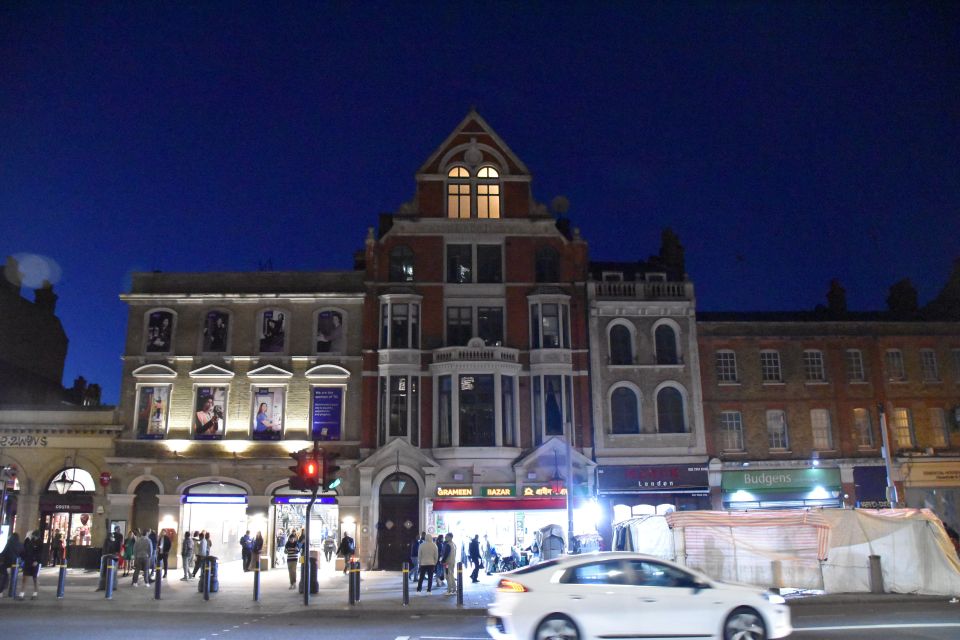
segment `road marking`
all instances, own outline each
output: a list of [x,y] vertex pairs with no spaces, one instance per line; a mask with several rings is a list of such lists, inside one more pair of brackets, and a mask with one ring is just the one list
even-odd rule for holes
[[923,623],[905,624],[900,623],[896,624],[876,624],[829,626],[805,627],[794,627],[794,632],[819,631],[839,631],[854,630],[877,629],[903,629],[926,628],[960,628],[960,623]]
[[398,636],[394,639],[397,640],[409,640],[410,637],[408,636]]

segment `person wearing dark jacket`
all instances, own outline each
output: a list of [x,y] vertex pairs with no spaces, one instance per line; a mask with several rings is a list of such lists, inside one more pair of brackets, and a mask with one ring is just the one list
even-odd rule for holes
[[425,539],[426,535],[425,533],[421,533],[419,538],[415,539],[411,545],[410,558],[410,569],[409,580],[412,582],[417,579],[419,571],[419,554],[418,556],[419,547]]
[[160,537],[157,549],[157,569],[162,566],[163,572],[162,577],[166,580],[168,571],[168,561],[169,555],[172,545],[172,541],[167,530],[164,530]]
[[37,581],[41,560],[41,545],[39,536],[39,532],[35,531],[27,535],[23,545],[23,576],[21,584],[21,588],[18,599],[23,601],[25,594],[25,585],[28,577],[33,579],[33,591],[31,599],[36,600],[38,596],[38,588]]
[[353,539],[345,532],[337,551],[337,555],[344,558],[344,568],[343,572],[345,576],[348,572],[350,558],[355,551],[355,544]]
[[473,566],[473,570],[471,574],[471,579],[473,583],[479,583],[478,576],[481,566],[481,557],[479,535],[475,535],[468,545],[469,559]]
[[9,576],[8,571],[18,563],[23,555],[24,551],[24,545],[20,542],[19,535],[15,533],[11,533],[3,550],[0,554],[0,598],[5,594],[9,580]]

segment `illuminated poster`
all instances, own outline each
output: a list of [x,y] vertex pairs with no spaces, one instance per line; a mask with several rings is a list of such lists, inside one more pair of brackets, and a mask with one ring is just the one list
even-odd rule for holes
[[206,316],[203,333],[203,351],[209,353],[214,353],[225,352],[227,349],[227,341],[229,325],[229,314],[217,311],[211,311]]
[[196,388],[196,401],[193,422],[193,431],[195,439],[222,439],[225,431],[225,417],[227,388],[222,386],[205,386]]
[[343,321],[341,313],[333,310],[327,310],[319,312],[317,316],[316,341],[316,349],[318,353],[327,353],[340,354],[344,353],[344,342]]
[[137,419],[136,426],[137,437],[141,439],[161,439],[165,436],[168,410],[170,388],[166,386],[141,386],[138,390]]
[[173,317],[172,313],[165,311],[156,311],[149,314],[147,322],[147,337],[146,352],[164,353],[170,352],[172,344],[172,327]]
[[341,434],[343,387],[313,387],[311,437],[314,440],[340,440]]
[[285,389],[281,387],[260,387],[255,390],[253,395],[252,416],[252,426],[253,440],[280,440],[283,432],[283,411]]
[[286,318],[284,312],[274,309],[270,309],[262,312],[258,329],[259,349],[260,353],[283,353],[285,344]]

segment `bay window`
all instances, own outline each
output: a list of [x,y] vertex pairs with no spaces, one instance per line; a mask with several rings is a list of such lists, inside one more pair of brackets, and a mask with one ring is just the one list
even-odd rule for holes
[[419,349],[419,314],[420,306],[418,302],[410,301],[404,301],[382,300],[381,305],[381,316],[380,349]]
[[546,438],[554,436],[563,436],[565,432],[564,426],[572,420],[572,377],[568,375],[546,375],[532,375],[533,424],[535,445],[540,445]]
[[419,410],[418,377],[414,375],[392,375],[380,377],[379,408],[379,442],[381,446],[396,438],[409,438],[412,444],[417,445],[419,441]]
[[569,317],[569,309],[567,303],[555,302],[535,302],[530,305],[531,315],[531,349],[570,348]]

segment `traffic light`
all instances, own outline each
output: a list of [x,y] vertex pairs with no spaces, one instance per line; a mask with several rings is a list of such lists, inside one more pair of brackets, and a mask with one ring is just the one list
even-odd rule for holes
[[330,453],[325,455],[324,474],[323,486],[326,491],[336,489],[341,483],[341,479],[337,473],[341,468],[339,465],[334,464],[339,455],[336,453]]
[[288,454],[295,460],[295,464],[288,468],[294,473],[288,481],[288,485],[292,490],[307,491],[313,491],[319,488],[322,475],[322,460],[320,452],[305,450]]

